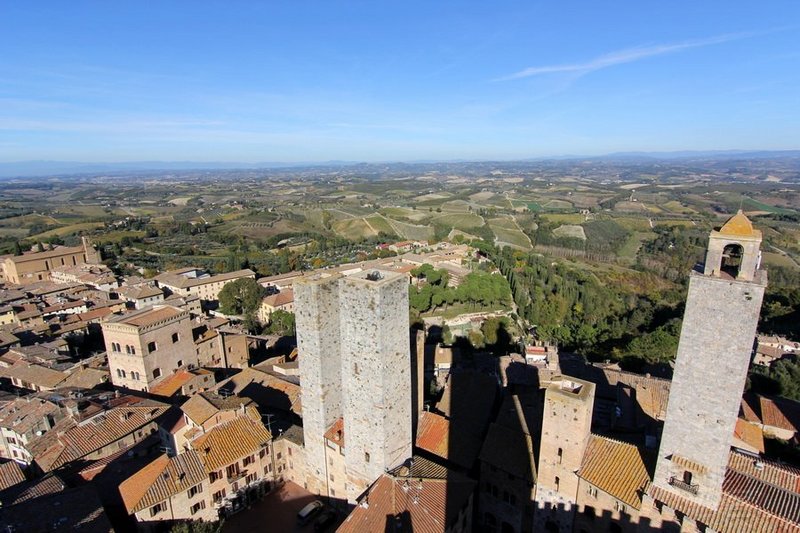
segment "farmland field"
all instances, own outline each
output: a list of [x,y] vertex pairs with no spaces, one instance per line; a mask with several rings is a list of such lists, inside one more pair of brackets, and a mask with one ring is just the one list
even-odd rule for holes
[[583,227],[579,225],[563,225],[553,230],[553,234],[557,237],[571,238],[575,238],[580,239],[585,241],[587,238]]
[[449,214],[435,217],[431,219],[431,222],[444,224],[453,228],[467,231],[471,228],[483,226],[484,222],[483,217],[478,215],[463,213],[465,214]]

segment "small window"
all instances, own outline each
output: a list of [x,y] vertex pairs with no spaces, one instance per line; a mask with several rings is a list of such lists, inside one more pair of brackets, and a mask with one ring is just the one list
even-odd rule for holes
[[558,491],[560,486],[560,479],[557,475],[554,480],[555,484],[555,490]]
[[131,354],[131,347],[130,345],[126,345],[126,352],[127,354]]
[[155,341],[150,341],[147,346],[148,352],[152,352],[156,351],[157,347],[157,346]]
[[692,472],[688,471],[684,471],[683,474],[683,482],[688,485],[691,485],[693,477]]
[[159,503],[150,508],[150,516],[153,517],[160,513],[161,512],[165,509],[165,507],[163,503]]
[[370,454],[367,452],[365,452],[364,455],[364,459],[366,463],[369,463],[370,461]]
[[173,332],[171,338],[173,343],[175,343],[179,342],[180,338],[179,333],[175,332],[174,334]]
[[562,448],[558,448],[557,452],[558,464],[561,464],[562,462],[563,454],[563,450]]
[[187,492],[188,497],[191,498],[197,494],[202,492],[203,488],[202,489],[202,484],[199,484],[195,486],[190,488]]
[[177,363],[177,367],[179,367],[179,368],[183,366],[183,362],[182,360],[178,360]]
[[162,373],[160,368],[155,368],[153,371],[153,375],[154,379],[161,377]]

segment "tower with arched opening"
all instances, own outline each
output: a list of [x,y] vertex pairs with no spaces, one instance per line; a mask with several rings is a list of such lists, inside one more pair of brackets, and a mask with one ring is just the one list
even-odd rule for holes
[[745,382],[767,279],[766,272],[760,268],[760,254],[761,232],[753,228],[749,219],[740,211],[717,230],[710,233],[705,263],[691,273],[685,311],[669,400],[653,485],[708,508],[716,509],[719,503],[738,411]]

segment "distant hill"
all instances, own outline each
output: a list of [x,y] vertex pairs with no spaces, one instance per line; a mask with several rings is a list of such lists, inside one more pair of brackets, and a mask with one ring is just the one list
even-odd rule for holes
[[789,160],[800,159],[800,150],[769,151],[726,150],[722,151],[629,152],[622,152],[596,156],[567,155],[504,161],[482,161],[452,160],[446,161],[422,160],[402,162],[379,162],[367,163],[351,161],[299,162],[262,162],[252,163],[234,162],[156,161],[106,162],[38,161],[0,162],[0,178],[51,177],[86,174],[179,171],[248,170],[267,169],[334,168],[391,166],[397,168],[413,168],[428,165],[432,166],[497,164],[506,165],[517,163],[585,161],[625,162],[686,161],[770,160],[774,159]]

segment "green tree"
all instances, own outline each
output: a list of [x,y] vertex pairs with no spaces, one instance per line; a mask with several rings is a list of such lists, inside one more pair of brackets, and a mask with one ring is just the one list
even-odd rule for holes
[[172,533],[219,533],[222,531],[223,521],[212,522],[200,521],[193,521],[189,522],[184,522],[173,525],[169,531]]
[[296,333],[296,322],[294,313],[281,310],[275,310],[270,316],[270,323],[265,329],[265,333],[284,336],[294,336]]
[[252,278],[241,278],[226,284],[219,293],[220,310],[224,313],[237,315],[253,313],[258,309],[267,291]]
[[23,255],[23,251],[19,241],[17,240],[15,241],[14,242],[14,254],[15,256],[19,256]]

